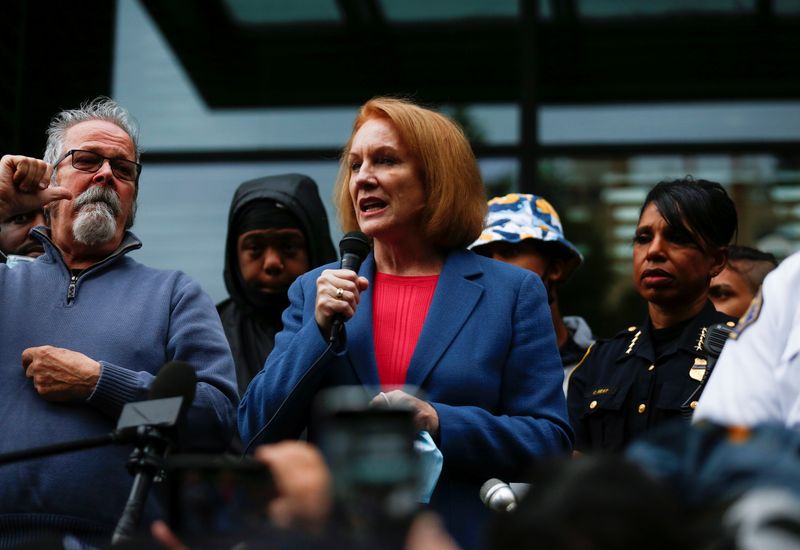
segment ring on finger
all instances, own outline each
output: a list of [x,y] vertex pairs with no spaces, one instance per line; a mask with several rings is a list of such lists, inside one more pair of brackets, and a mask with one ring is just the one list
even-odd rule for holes
[[344,292],[342,288],[337,288],[336,291],[335,295],[336,299],[337,299],[341,300],[343,296]]

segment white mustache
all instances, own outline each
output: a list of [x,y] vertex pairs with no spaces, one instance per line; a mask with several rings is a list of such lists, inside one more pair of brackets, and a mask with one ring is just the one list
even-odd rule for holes
[[94,203],[102,203],[106,204],[114,216],[118,215],[121,210],[121,203],[117,194],[111,188],[103,186],[96,185],[89,188],[78,196],[74,202],[74,207],[76,211],[80,210],[83,206]]

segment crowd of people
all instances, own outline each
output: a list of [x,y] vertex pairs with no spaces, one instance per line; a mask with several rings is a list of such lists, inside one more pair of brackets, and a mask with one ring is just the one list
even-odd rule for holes
[[[767,439],[788,461],[780,476],[760,475],[766,464],[744,459],[726,469],[762,489],[784,482],[784,496],[800,508],[800,474],[792,469],[800,404],[800,328],[795,289],[800,265],[797,255],[778,263],[771,254],[735,245],[737,209],[722,184],[689,177],[658,182],[644,199],[633,239],[633,284],[647,305],[647,315],[610,338],[598,339],[582,317],[561,315],[558,292],[583,261],[583,254],[566,236],[556,208],[542,196],[515,193],[487,200],[475,156],[461,127],[447,116],[404,99],[377,96],[360,107],[342,154],[333,198],[341,228],[355,244],[356,263],[338,261],[316,182],[301,174],[273,175],[241,183],[230,204],[223,276],[230,297],[216,306],[198,284],[183,272],[148,268],[127,255],[142,246],[132,229],[142,168],[136,123],[123,106],[100,97],[52,118],[43,160],[11,154],[0,159],[0,327],[0,364],[4,370],[0,451],[0,546],[109,547],[135,480],[124,468],[141,449],[129,443],[4,462],[12,453],[112,433],[128,404],[156,398],[156,376],[172,361],[192,365],[197,385],[169,437],[173,453],[254,453],[272,478],[271,496],[264,503],[264,530],[227,534],[226,543],[262,546],[267,531],[278,547],[499,548],[523,541],[541,548],[701,547],[734,536],[747,514],[730,508],[750,492],[746,482],[736,494],[715,489],[701,474],[712,460],[756,455]],[[181,549],[185,542],[169,526],[163,492],[152,490],[142,501],[139,540]],[[529,483],[516,511],[496,515],[480,500],[481,486],[489,478]],[[401,537],[360,526],[339,499],[345,489],[396,520]],[[705,502],[715,511],[694,522],[698,491],[674,492],[696,476],[706,481]],[[337,453],[362,472],[344,489],[328,453]],[[714,324],[731,334],[716,365],[705,342]],[[332,390],[351,389],[329,418],[320,414],[321,400],[330,410]],[[689,457],[695,439],[725,451]],[[414,480],[411,509],[402,480]],[[747,441],[743,452],[727,452],[732,441]],[[332,416],[345,429],[331,437]],[[692,457],[694,469],[676,473]]]

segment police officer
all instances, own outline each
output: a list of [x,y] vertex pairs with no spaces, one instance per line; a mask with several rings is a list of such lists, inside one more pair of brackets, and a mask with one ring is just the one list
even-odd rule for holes
[[708,420],[725,425],[753,426],[766,423],[781,423],[790,428],[800,428],[800,293],[800,253],[795,253],[784,261],[766,277],[761,290],[739,322],[726,344],[697,408],[696,420]]
[[648,316],[641,325],[631,326],[610,339],[597,342],[570,376],[568,392],[568,403],[571,423],[576,434],[576,451],[619,451],[636,436],[669,419],[680,417],[683,405],[694,408],[692,396],[705,375],[707,363],[703,345],[709,325],[732,322],[733,318],[716,311],[708,298],[710,280],[724,268],[726,260],[725,248],[736,231],[737,217],[734,203],[719,183],[687,178],[661,182],[649,192],[641,210],[633,244],[633,280],[638,293],[648,302]]

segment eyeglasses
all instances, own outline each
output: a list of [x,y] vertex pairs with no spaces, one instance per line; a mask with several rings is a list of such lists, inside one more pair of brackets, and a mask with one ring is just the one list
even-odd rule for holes
[[115,176],[121,179],[128,181],[136,182],[140,173],[142,168],[141,164],[125,159],[105,157],[97,153],[90,151],[73,149],[66,152],[54,166],[56,166],[65,160],[67,157],[72,156],[71,164],[75,169],[86,172],[93,173],[97,172],[101,167],[104,161],[108,160],[112,171]]

